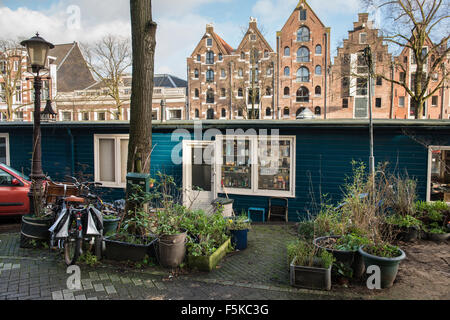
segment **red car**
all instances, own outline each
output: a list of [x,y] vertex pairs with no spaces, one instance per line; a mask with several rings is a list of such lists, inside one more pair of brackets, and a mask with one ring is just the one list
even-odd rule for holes
[[0,163],[0,216],[13,215],[21,215],[29,213],[29,199],[28,195],[31,184],[30,178],[19,172],[4,164]]

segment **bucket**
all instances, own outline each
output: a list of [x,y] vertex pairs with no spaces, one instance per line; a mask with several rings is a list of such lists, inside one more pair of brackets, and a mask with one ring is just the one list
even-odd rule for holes
[[187,231],[179,234],[173,235],[164,235],[159,238],[159,261],[161,266],[168,268],[174,268],[179,266],[183,261],[185,257],[186,253],[186,245]]
[[239,250],[245,250],[247,247],[247,242],[248,229],[244,229],[246,230],[231,230],[232,242],[232,243],[238,251]]

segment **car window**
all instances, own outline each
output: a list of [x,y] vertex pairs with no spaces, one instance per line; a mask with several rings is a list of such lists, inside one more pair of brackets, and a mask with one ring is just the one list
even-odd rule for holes
[[31,181],[31,179],[26,175],[8,166],[6,166],[7,169],[20,177],[21,177],[26,180],[29,181]]
[[12,181],[14,177],[8,173],[1,169],[0,170],[0,186],[12,186]]

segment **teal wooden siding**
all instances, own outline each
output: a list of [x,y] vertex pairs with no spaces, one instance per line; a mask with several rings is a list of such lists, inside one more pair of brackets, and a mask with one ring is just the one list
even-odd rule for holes
[[[280,135],[296,135],[296,198],[289,198],[289,220],[294,221],[305,218],[307,213],[311,209],[312,195],[318,202],[321,194],[326,194],[334,203],[338,203],[343,195],[341,189],[347,176],[351,176],[351,160],[364,161],[368,168],[369,148],[368,128],[339,126],[331,127],[307,127],[285,128],[280,125]],[[128,134],[128,128],[121,127],[89,126],[83,127],[78,124],[70,128],[74,139],[74,154],[72,159],[71,140],[66,127],[44,127],[42,134],[43,170],[55,180],[63,180],[65,176],[72,174],[72,160],[75,175],[90,180],[94,179],[94,134]],[[407,173],[418,181],[418,191],[421,199],[426,199],[426,189],[428,152],[423,142],[429,145],[450,145],[450,130],[446,127],[437,128],[431,126],[422,128],[415,128],[413,137],[404,134],[401,128],[393,127],[375,128],[375,159],[377,163],[388,161],[391,169]],[[180,141],[171,141],[171,131],[154,128],[153,137],[154,150],[151,159],[151,172],[154,177],[158,171],[174,176],[180,188],[182,185],[182,165],[171,163],[172,150]],[[0,126],[0,133],[9,132],[10,144],[10,157],[12,166],[29,174],[31,160],[32,126],[14,127]],[[268,209],[268,197],[228,195],[235,200],[235,211],[239,213],[249,207],[262,207]],[[100,194],[108,200],[120,199],[124,196],[124,189],[102,188]]]

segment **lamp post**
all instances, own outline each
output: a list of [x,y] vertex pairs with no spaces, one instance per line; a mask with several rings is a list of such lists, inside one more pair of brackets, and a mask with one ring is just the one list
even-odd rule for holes
[[161,110],[161,121],[164,122],[165,122],[166,118],[165,116],[166,110],[165,111],[166,103],[166,102],[163,98],[160,102]]
[[33,143],[32,164],[31,173],[30,177],[33,182],[28,195],[30,199],[30,215],[39,215],[41,209],[38,202],[42,193],[42,184],[45,177],[42,170],[41,143],[41,129],[40,125],[41,119],[41,114],[40,110],[41,106],[41,99],[42,79],[39,73],[41,70],[45,68],[49,50],[54,48],[54,45],[46,41],[37,34],[36,36],[21,42],[22,46],[26,47],[30,61],[32,72],[36,74],[34,78],[34,88],[35,92],[34,111]]

